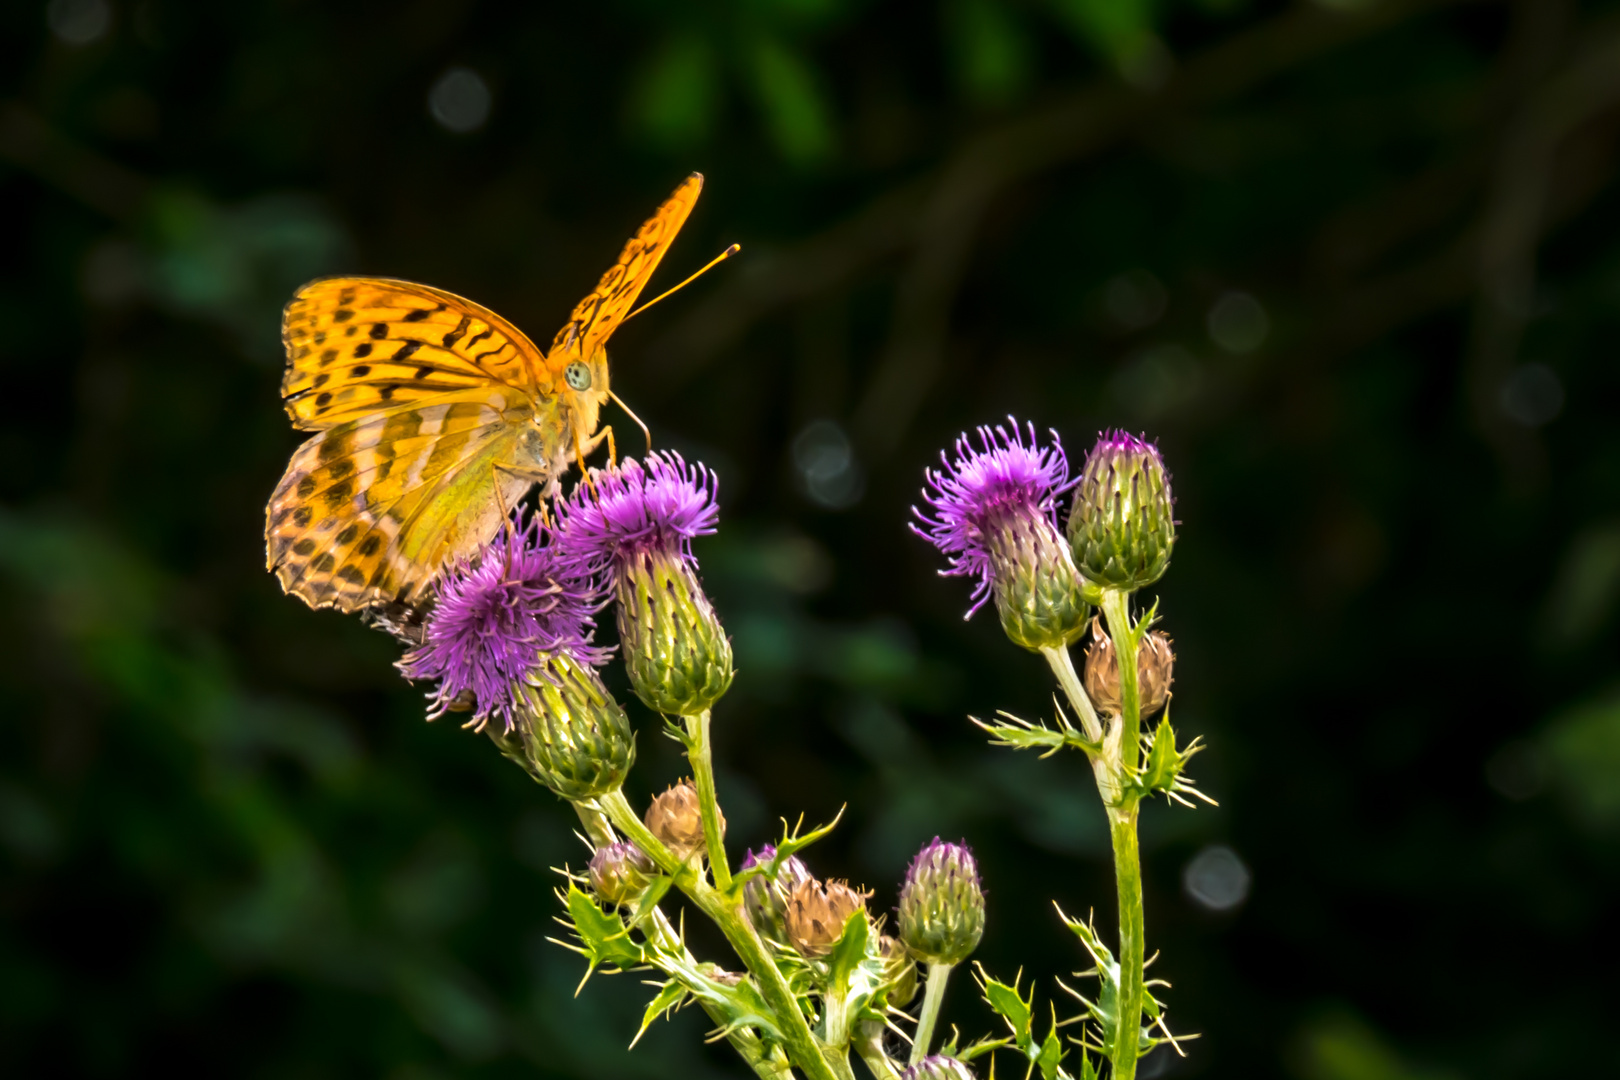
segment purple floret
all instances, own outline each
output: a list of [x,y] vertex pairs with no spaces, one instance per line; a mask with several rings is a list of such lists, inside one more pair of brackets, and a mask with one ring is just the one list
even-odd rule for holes
[[983,605],[991,594],[993,567],[984,533],[1000,516],[1014,514],[1042,514],[1056,527],[1056,497],[1074,485],[1058,434],[1051,430],[1052,445],[1040,448],[1033,424],[1027,425],[1027,444],[1016,419],[1009,417],[1009,426],[979,426],[977,447],[966,433],[957,438],[954,461],[941,451],[942,469],[925,469],[928,485],[922,493],[931,513],[912,507],[920,525],[913,523],[911,529],[947,555],[950,565],[943,575],[978,577],[967,618]]
[[689,464],[677,453],[653,452],[642,463],[628,457],[615,468],[594,473],[595,490],[583,482],[576,485],[568,499],[558,502],[559,547],[573,564],[599,570],[649,551],[670,555],[690,556],[690,541],[696,536],[714,533],[718,517],[716,476],[702,464]]
[[438,718],[469,691],[474,699],[471,726],[480,727],[497,715],[510,732],[516,684],[536,668],[539,654],[565,652],[581,663],[599,668],[612,650],[591,644],[595,615],[603,601],[594,581],[559,558],[556,544],[543,544],[546,532],[537,519],[519,513],[512,530],[505,529],[473,558],[447,569],[437,583],[432,610],[425,621],[422,644],[405,655],[397,666],[412,680],[439,680],[428,716]]
[[976,861],[966,843],[944,842],[937,836],[920,850],[908,868],[902,887],[902,904],[907,893],[918,887],[921,878],[943,873],[950,877],[962,876],[970,880],[975,887],[982,887]]

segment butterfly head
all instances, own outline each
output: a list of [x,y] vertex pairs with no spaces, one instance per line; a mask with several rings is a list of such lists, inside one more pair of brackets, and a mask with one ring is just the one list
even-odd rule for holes
[[575,349],[569,349],[553,360],[554,384],[560,397],[583,437],[588,437],[596,431],[600,411],[609,399],[610,391],[608,363],[605,349],[598,346],[588,358]]

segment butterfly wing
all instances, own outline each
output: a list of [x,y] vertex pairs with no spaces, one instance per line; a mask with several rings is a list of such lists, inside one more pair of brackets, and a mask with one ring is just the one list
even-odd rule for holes
[[347,612],[416,594],[448,560],[470,555],[500,527],[500,506],[514,506],[536,479],[555,471],[562,439],[558,406],[540,353],[524,334],[489,310],[441,289],[390,279],[336,278],[314,282],[299,291],[284,313],[283,334],[289,360],[281,390],[295,427],[321,432],[297,449],[267,508],[267,563],[286,589],[314,607],[336,607]]
[[346,612],[415,595],[450,560],[469,556],[500,528],[501,507],[514,507],[556,454],[560,436],[534,424],[527,396],[509,387],[493,387],[442,395],[339,423],[308,440],[296,451],[267,508],[267,564],[286,590],[315,607],[335,607]]
[[569,321],[557,334],[552,343],[552,354],[577,349],[579,355],[590,359],[632,311],[638,297],[694,207],[703,186],[703,174],[692,173],[625,244],[617,263],[605,273],[595,290],[577,304]]
[[314,282],[300,289],[283,314],[283,338],[289,362],[281,385],[286,408],[296,427],[320,431],[384,410],[462,390],[474,390],[496,384],[544,393],[550,380],[535,345],[507,321],[471,301],[425,285],[380,278],[333,278]]

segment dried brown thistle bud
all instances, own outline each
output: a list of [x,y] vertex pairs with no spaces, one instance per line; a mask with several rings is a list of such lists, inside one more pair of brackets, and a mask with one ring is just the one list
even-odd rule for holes
[[[705,845],[699,799],[695,788],[689,779],[684,779],[655,798],[646,813],[644,821],[649,830],[683,861],[704,850]],[[725,819],[716,807],[721,835],[725,833]]]
[[823,883],[810,879],[799,883],[789,898],[786,913],[786,928],[789,941],[798,952],[807,957],[813,958],[827,955],[841,936],[848,920],[857,910],[864,910],[867,894],[853,889],[846,882],[834,881]]
[[[1155,631],[1147,634],[1137,649],[1138,687],[1141,720],[1146,720],[1163,708],[1168,699],[1173,677],[1174,657],[1171,640],[1161,632]],[[1101,631],[1098,621],[1093,619],[1093,642],[1086,654],[1084,668],[1085,689],[1099,712],[1116,715],[1121,707],[1119,668],[1115,647],[1110,637]]]

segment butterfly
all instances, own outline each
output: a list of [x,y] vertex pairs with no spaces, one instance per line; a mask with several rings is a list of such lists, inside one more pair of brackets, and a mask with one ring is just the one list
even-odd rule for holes
[[625,318],[696,203],[704,178],[695,172],[650,216],[544,352],[511,323],[480,305],[435,287],[384,278],[340,277],[318,280],[301,288],[285,309],[281,328],[288,361],[280,391],[295,428],[318,432],[296,450],[266,509],[267,564],[284,589],[312,606],[350,612],[417,596],[447,563],[467,558],[495,535],[506,514],[536,484],[553,493],[561,476],[612,434],[598,419],[611,394],[605,342]]

